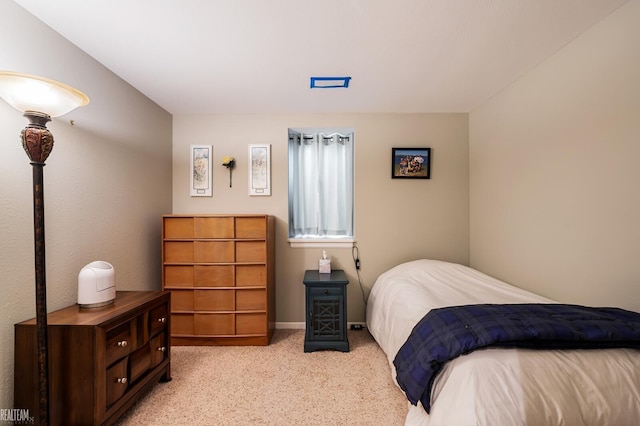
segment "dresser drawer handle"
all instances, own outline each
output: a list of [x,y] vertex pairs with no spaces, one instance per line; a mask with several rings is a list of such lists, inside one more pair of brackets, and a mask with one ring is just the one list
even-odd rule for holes
[[160,317],[162,318],[158,318],[158,322],[162,323],[166,323],[166,318],[164,317]]
[[126,347],[128,344],[129,343],[125,340],[121,340],[123,341],[118,341],[117,344],[118,347]]
[[324,289],[323,292],[325,295],[329,293],[328,289]]
[[165,352],[166,351],[166,347],[162,346],[164,347],[159,347],[158,346],[157,351]]
[[127,378],[125,377],[121,377],[123,378],[119,378],[115,379],[115,382],[121,384],[126,384],[127,382]]

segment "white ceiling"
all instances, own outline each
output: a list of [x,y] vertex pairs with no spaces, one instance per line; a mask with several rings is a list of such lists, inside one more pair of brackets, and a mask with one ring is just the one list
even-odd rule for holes
[[[172,114],[222,113],[469,112],[629,0],[101,0],[13,0]],[[309,89],[311,76],[351,76],[349,89]]]

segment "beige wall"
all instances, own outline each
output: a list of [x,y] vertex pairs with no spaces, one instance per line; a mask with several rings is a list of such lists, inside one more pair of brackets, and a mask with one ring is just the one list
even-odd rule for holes
[[[291,249],[287,242],[288,188],[288,163],[287,128],[292,127],[349,127],[355,129],[356,170],[355,189],[356,238],[361,260],[361,276],[366,296],[378,274],[400,262],[427,257],[469,264],[468,173],[468,118],[466,114],[361,114],[317,115],[211,115],[174,117],[173,162],[173,213],[264,213],[276,216],[276,241],[277,322],[304,322],[304,287],[301,281],[305,269],[316,269],[321,249]],[[407,180],[391,179],[391,147],[432,147],[432,178],[428,180]],[[248,197],[247,149],[249,144],[271,144],[272,158],[272,197]],[[213,197],[189,197],[189,148],[190,144],[213,144]],[[364,322],[364,305],[350,249],[326,249],[332,258],[332,267],[344,269],[351,280],[348,289],[348,321]],[[233,174],[233,187],[229,188],[229,174],[220,161],[226,154],[235,157],[238,165]]]
[[640,1],[633,0],[585,33],[470,115],[471,265],[492,275],[560,301],[592,305],[613,305],[640,310],[640,138]]
[[[93,260],[107,260],[115,266],[118,290],[139,290],[160,288],[160,214],[171,211],[171,116],[11,1],[0,1],[0,69],[25,72],[61,80],[87,93],[91,99],[90,105],[53,120],[48,126],[55,136],[55,146],[44,170],[44,183],[48,301],[49,311],[73,304],[77,299],[77,276],[81,267]],[[11,408],[13,404],[13,324],[35,316],[32,183],[31,167],[19,140],[20,130],[28,123],[21,113],[0,101],[0,235],[0,400],[0,408]]]

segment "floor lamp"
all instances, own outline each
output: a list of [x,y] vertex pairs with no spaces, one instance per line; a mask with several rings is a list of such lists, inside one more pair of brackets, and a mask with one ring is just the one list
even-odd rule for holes
[[6,71],[0,71],[0,97],[21,112],[30,122],[21,132],[22,145],[31,162],[33,173],[33,190],[36,304],[37,352],[38,365],[39,403],[38,415],[41,424],[49,424],[49,391],[46,289],[44,217],[43,170],[45,162],[53,147],[53,134],[46,128],[46,124],[53,117],[63,115],[78,107],[88,104],[89,98],[81,92],[65,84],[41,77]]

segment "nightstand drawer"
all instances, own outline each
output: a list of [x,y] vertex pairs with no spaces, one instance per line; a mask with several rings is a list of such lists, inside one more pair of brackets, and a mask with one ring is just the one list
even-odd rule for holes
[[120,398],[126,392],[129,383],[129,379],[127,374],[128,358],[125,358],[106,370],[106,403],[107,407]]
[[127,322],[107,332],[106,353],[106,362],[107,366],[119,359],[129,354],[132,346],[131,328],[129,322]]
[[312,297],[331,296],[342,296],[344,293],[343,287],[338,288],[334,287],[330,288],[326,287],[319,287],[315,288],[310,288],[309,293]]
[[151,339],[150,343],[151,361],[151,368],[153,368],[160,364],[165,358],[168,354],[168,349],[166,339],[167,334],[163,332]]
[[166,304],[164,304],[151,310],[149,315],[150,327],[150,335],[154,335],[160,331],[165,330],[168,319],[168,308]]

